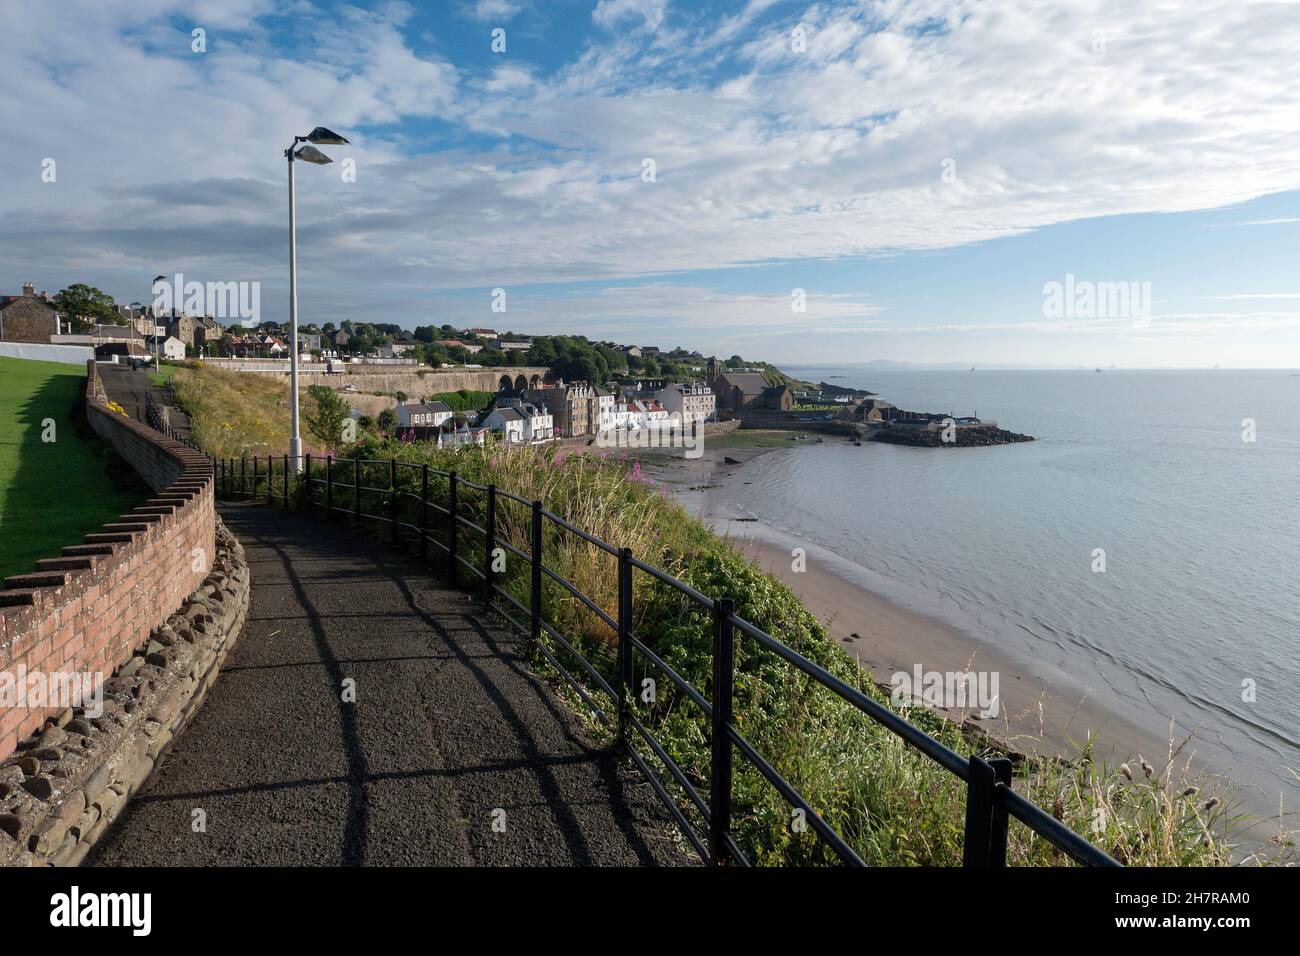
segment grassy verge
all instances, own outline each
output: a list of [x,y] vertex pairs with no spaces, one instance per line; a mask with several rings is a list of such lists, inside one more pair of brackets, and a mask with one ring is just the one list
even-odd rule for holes
[[148,372],[148,376],[153,385],[162,388],[174,377],[176,373],[180,370],[181,366],[166,363],[162,363],[156,371],[151,367]]
[[[234,372],[201,365],[175,371],[171,380],[178,404],[189,417],[193,435],[199,445],[214,456],[220,457],[280,454],[287,450],[290,434],[288,378],[278,375]],[[300,392],[302,422],[315,406],[306,388]],[[307,451],[316,451],[308,442]]]
[[135,506],[147,492],[122,464],[113,451],[88,430],[80,404],[84,396],[86,373],[83,366],[5,358],[0,358],[0,577],[33,571],[36,559],[57,556],[60,547],[81,542],[83,536]]
[[[742,733],[868,862],[875,865],[957,865],[962,857],[965,786],[876,723],[751,641],[740,639],[736,655],[736,722]],[[442,451],[424,444],[368,444],[363,456],[426,464],[539,501],[580,527],[662,569],[707,595],[733,597],[741,616],[887,706],[893,706],[782,583],[754,565],[644,481],[635,462],[530,448]],[[1071,759],[1024,760],[1016,767],[1016,789],[1128,865],[1167,866],[1221,865],[1238,860],[1276,863],[1294,860],[1290,835],[1248,855],[1238,850],[1246,826],[1229,785],[1192,775],[1183,746],[1170,746],[1168,754],[1132,765],[1105,766],[1085,747]],[[705,696],[711,697],[711,622],[707,613],[644,574],[634,577],[634,628],[643,641]],[[801,830],[789,807],[746,761],[736,758],[736,840],[752,862],[773,865],[830,864],[837,860],[810,828]],[[707,793],[710,758],[708,722],[694,704],[645,661],[637,662],[634,687],[654,679],[654,694],[634,701],[635,713],[653,730],[699,792]],[[547,565],[589,595],[612,617],[616,611],[616,567],[612,556],[547,523],[544,547]],[[543,586],[547,618],[614,684],[614,635],[605,622],[548,578]],[[997,754],[987,741],[971,739],[936,713],[920,708],[900,711],[909,719],[959,753]],[[1069,860],[1026,828],[1013,822],[1008,855],[1012,865],[1064,865]],[[529,508],[498,498],[497,536],[529,552]],[[528,563],[508,555],[502,584],[526,605],[528,601]],[[458,501],[463,514],[482,525],[485,496],[464,487]],[[336,472],[335,505],[349,507],[352,462],[343,461]],[[481,561],[481,538],[462,528],[461,554]],[[365,467],[362,486],[385,487],[386,465]],[[418,492],[419,469],[398,468],[399,490]],[[387,514],[387,494],[364,493],[363,511]],[[416,523],[419,507],[412,497],[398,496],[399,519]],[[608,714],[617,707],[588,680],[586,692]],[[587,705],[556,682],[579,713],[591,714]],[[558,646],[548,645],[572,673],[582,673]],[[430,493],[445,505],[445,482],[433,481]],[[654,767],[655,757],[645,748],[641,755]]]

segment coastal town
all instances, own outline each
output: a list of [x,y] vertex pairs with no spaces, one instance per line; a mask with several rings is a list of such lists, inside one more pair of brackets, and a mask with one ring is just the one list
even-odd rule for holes
[[[668,430],[706,433],[709,428],[777,428],[928,447],[983,445],[1030,440],[973,416],[905,410],[866,390],[802,382],[769,365],[749,365],[739,355],[723,360],[694,351],[471,327],[422,325],[409,330],[398,324],[347,321],[302,324],[297,332],[298,364],[308,382],[333,389],[348,403],[347,414],[360,425],[410,441],[429,440],[441,445],[482,444],[491,436],[510,446],[569,441],[636,445],[650,434]],[[276,321],[225,324],[214,316],[138,302],[120,304],[98,289],[75,283],[54,296],[25,282],[19,295],[0,295],[0,342],[65,347],[95,361],[135,367],[190,363],[246,374],[289,374],[293,331]],[[474,408],[449,394],[458,390],[481,398]],[[469,382],[474,388],[442,389],[438,382]]]

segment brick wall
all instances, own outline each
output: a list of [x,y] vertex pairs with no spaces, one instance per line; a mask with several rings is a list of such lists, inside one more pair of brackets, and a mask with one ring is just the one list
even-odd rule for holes
[[[155,496],[78,544],[63,548],[60,556],[41,560],[34,573],[7,578],[0,592],[0,675],[26,673],[90,672],[106,679],[146,641],[151,630],[164,622],[202,582],[212,563],[215,544],[214,490],[210,463],[203,455],[107,407],[93,361],[88,363],[86,413],[93,430],[117,450],[156,492]],[[0,706],[0,760],[12,752],[18,742],[64,708],[60,705],[37,708]]]

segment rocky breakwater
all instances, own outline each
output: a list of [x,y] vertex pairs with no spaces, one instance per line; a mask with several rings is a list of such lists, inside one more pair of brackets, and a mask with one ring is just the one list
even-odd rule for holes
[[982,425],[962,425],[948,431],[949,440],[945,440],[945,429],[937,428],[898,426],[877,428],[870,431],[864,436],[866,440],[921,447],[980,447],[1034,441],[1033,436],[1016,433],[994,426]]
[[47,722],[0,765],[0,865],[78,865],[164,759],[172,743],[196,713],[241,630],[249,603],[249,574],[242,547],[218,519],[214,560],[206,578],[174,615],[153,631],[147,644],[102,684],[102,700],[87,707],[69,708]]

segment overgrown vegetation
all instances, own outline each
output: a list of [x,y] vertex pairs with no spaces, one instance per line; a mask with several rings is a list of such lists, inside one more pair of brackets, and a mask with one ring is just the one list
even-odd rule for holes
[[[260,375],[227,371],[209,366],[179,368],[171,380],[178,404],[188,415],[195,441],[215,457],[233,457],[284,453],[289,444],[289,385],[286,378],[276,375]],[[300,396],[302,422],[307,422],[317,414],[316,401],[310,389],[301,389]],[[304,436],[305,450],[315,453],[328,453],[329,447],[318,439],[314,445],[309,434]]]
[[[965,791],[961,782],[815,682],[746,638],[737,638],[735,721],[743,734],[871,865],[957,865],[962,855]],[[636,462],[529,448],[468,448],[458,451],[372,439],[351,450],[351,455],[428,465],[538,501],[580,527],[677,577],[706,595],[733,597],[739,615],[888,707],[890,701],[844,653],[789,589],[754,565],[643,480]],[[1159,759],[1112,767],[1095,760],[1087,744],[1070,759],[1025,760],[1017,766],[1016,789],[1128,865],[1221,865],[1239,859],[1271,863],[1292,862],[1295,848],[1286,832],[1263,848],[1242,852],[1244,825],[1229,787],[1194,777],[1182,743]],[[673,590],[638,572],[634,577],[634,626],[638,636],[691,684],[710,699],[712,639],[709,614]],[[788,805],[745,760],[736,757],[734,826],[737,842],[752,861],[764,864],[830,864],[837,859],[810,829],[800,833]],[[654,702],[634,701],[635,713],[653,730],[696,788],[707,794],[710,758],[708,722],[692,702],[644,660],[637,660],[634,687],[647,678],[655,680]],[[617,580],[614,557],[547,522],[544,549],[546,564],[615,615]],[[608,625],[552,580],[544,580],[546,617],[615,685],[614,635]],[[909,709],[904,716],[961,754],[996,752],[988,739],[971,739],[931,710]],[[1069,861],[1047,842],[1013,821],[1008,854],[1012,865],[1060,865]],[[525,552],[530,550],[530,509],[499,496],[497,536]],[[527,605],[528,564],[510,554],[500,583]],[[337,463],[334,505],[350,508],[353,462]],[[461,486],[460,511],[482,525],[485,495]],[[460,553],[482,567],[482,538],[462,527]],[[395,506],[401,521],[419,523],[419,505],[414,495],[398,495]],[[388,487],[387,463],[363,466],[362,486]],[[363,511],[384,515],[392,502],[387,493],[363,492]],[[399,490],[418,493],[420,467],[397,468]],[[588,680],[586,692],[609,715],[618,708]],[[434,479],[429,488],[433,501],[446,505],[446,481]],[[582,671],[548,638],[548,646],[575,675]],[[556,681],[580,713],[590,714],[586,704]],[[310,502],[319,507],[325,493],[316,484]],[[654,754],[642,747],[642,756],[654,767]]]

